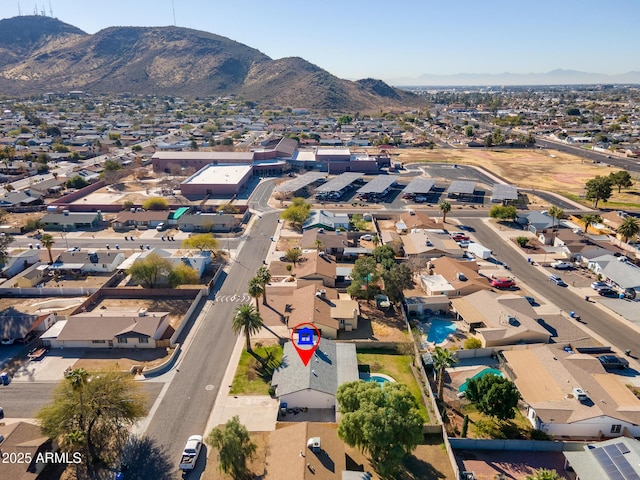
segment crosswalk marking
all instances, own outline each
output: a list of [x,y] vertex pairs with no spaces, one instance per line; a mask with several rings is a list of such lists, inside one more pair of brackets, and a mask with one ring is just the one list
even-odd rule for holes
[[242,294],[226,295],[215,295],[214,300],[218,302],[233,303],[247,303],[253,300],[251,296],[247,292]]

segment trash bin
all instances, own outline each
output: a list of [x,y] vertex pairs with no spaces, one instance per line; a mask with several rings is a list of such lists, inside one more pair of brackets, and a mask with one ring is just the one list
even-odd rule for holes
[[575,316],[575,312],[573,311],[572,310],[569,314],[570,318],[574,318]]
[[3,372],[1,373],[0,374],[0,381],[2,384],[3,385],[9,385],[10,381],[9,373]]

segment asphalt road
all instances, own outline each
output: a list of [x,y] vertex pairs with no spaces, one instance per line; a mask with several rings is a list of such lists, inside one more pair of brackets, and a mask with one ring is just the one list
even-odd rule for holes
[[570,292],[567,288],[560,287],[549,281],[548,276],[543,274],[527,263],[526,259],[517,252],[510,246],[504,244],[497,234],[478,219],[465,218],[463,223],[476,229],[474,235],[481,244],[493,250],[499,260],[508,264],[513,274],[536,290],[544,297],[566,312],[574,311],[580,315],[583,324],[621,351],[631,349],[636,355],[640,354],[640,337],[637,332],[604,311],[592,303],[585,301],[583,297]]
[[[236,303],[214,302],[195,335],[191,344],[178,363],[175,375],[151,421],[146,433],[164,447],[170,456],[170,463],[175,459],[175,476],[179,479],[178,461],[186,440],[191,434],[209,434],[204,431],[233,349],[236,338],[231,329],[231,320]],[[223,295],[243,294],[246,290],[248,281],[262,264],[270,245],[270,237],[274,234],[279,216],[279,211],[265,214],[255,222],[243,248],[231,267],[229,274],[216,294]],[[198,478],[204,468],[204,455],[202,455],[195,470],[189,474],[189,478]]]
[[579,156],[593,162],[599,162],[617,167],[632,172],[640,172],[640,163],[630,158],[620,157],[582,148],[581,147],[568,145],[560,142],[556,142],[536,137],[536,146],[555,150]]

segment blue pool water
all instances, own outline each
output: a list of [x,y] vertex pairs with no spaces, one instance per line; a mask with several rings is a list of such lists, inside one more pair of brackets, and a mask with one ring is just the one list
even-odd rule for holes
[[[492,374],[503,377],[502,373],[498,370],[493,368],[486,368],[481,371],[472,377],[473,379],[482,377],[483,376],[488,374]],[[459,392],[465,392],[467,388],[467,384],[469,380],[468,378],[459,388]]]
[[367,382],[374,382],[380,384],[390,383],[395,380],[393,380],[389,379],[392,377],[387,378],[384,376],[376,374],[369,374],[371,375],[364,374],[360,374],[360,379]]
[[432,343],[439,344],[445,341],[450,334],[454,333],[457,329],[454,322],[449,320],[432,320],[427,337],[427,341]]

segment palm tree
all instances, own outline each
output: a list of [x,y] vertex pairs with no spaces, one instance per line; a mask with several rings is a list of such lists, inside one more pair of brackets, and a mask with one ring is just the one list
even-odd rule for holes
[[584,225],[584,232],[586,233],[589,227],[593,225],[602,221],[602,219],[599,215],[593,214],[586,214],[581,217],[581,219]]
[[90,375],[88,371],[83,368],[77,368],[69,371],[65,375],[66,378],[70,383],[73,390],[79,392],[80,414],[80,424],[81,428],[84,428],[84,406],[83,391],[89,380]]
[[315,242],[316,250],[319,252],[323,245],[323,242],[319,239],[318,238]]
[[442,212],[443,216],[443,223],[446,223],[446,218],[447,214],[451,211],[452,207],[451,203],[445,200],[444,199],[441,203],[440,201],[439,207]]
[[524,480],[564,480],[564,478],[559,475],[556,470],[550,470],[542,468],[538,470],[532,475],[527,475]]
[[640,232],[640,225],[635,217],[627,216],[617,230],[617,233],[623,237],[625,243],[631,238],[632,238]]
[[258,301],[259,297],[263,295],[264,291],[259,278],[255,277],[249,280],[248,287],[248,294],[255,299],[256,305],[256,311],[259,312],[259,303]]
[[42,246],[47,249],[49,256],[49,263],[52,264],[53,262],[51,249],[55,241],[52,235],[47,233],[46,233],[41,236],[41,237],[40,241]]
[[433,359],[434,367],[438,373],[438,398],[443,399],[444,382],[445,370],[458,362],[450,350],[437,346],[433,355]]
[[246,337],[246,348],[247,352],[251,352],[250,336],[260,331],[262,327],[262,319],[260,315],[251,304],[242,304],[235,308],[232,324],[232,330],[236,335],[241,333],[243,330]]
[[564,211],[560,208],[552,205],[547,214],[553,218],[552,228],[555,229],[556,222],[560,219],[564,217]]
[[263,289],[262,298],[263,296],[263,304],[267,306],[266,286],[271,280],[271,274],[266,266],[261,266],[256,272],[255,278],[258,278]]
[[374,247],[376,247],[378,246],[380,242],[380,237],[379,239],[378,235],[374,235],[372,241],[374,245]]

